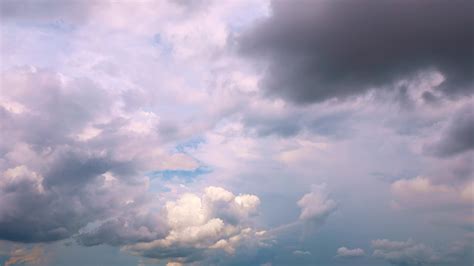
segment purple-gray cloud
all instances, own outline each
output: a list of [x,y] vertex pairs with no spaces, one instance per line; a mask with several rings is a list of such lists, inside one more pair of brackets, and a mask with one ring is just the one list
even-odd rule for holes
[[275,0],[271,2],[271,16],[257,24],[249,31],[244,33],[239,40],[240,48],[244,54],[264,60],[268,66],[261,85],[267,94],[280,97],[296,103],[311,103],[333,98],[343,98],[362,93],[370,89],[392,87],[396,81],[412,77],[420,71],[435,69],[441,72],[446,79],[438,88],[448,96],[472,94],[473,88],[473,80],[472,76],[474,57],[472,48],[474,44],[474,20],[472,16],[472,3],[466,0],[450,1],[435,0],[430,1],[301,1],[296,3]]

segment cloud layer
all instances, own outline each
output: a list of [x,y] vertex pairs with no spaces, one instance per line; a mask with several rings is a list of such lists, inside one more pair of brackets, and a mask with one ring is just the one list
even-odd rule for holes
[[110,265],[349,265],[359,266],[398,265],[472,265],[473,189],[473,34],[472,2],[468,1],[298,1],[195,1],[149,0],[139,1],[21,0],[0,2],[0,219],[0,264],[41,263],[55,266]]

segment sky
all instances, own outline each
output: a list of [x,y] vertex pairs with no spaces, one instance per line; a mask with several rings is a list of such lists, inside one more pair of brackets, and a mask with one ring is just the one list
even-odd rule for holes
[[466,0],[353,0],[99,0],[0,0],[0,265],[74,266],[219,265],[276,266],[280,265],[375,266],[443,265],[472,266],[474,261],[474,2]]

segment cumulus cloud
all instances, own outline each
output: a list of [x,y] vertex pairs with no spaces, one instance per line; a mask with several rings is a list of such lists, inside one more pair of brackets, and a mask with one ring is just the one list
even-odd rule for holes
[[214,250],[222,250],[229,254],[234,254],[239,245],[248,245],[252,243],[259,245],[260,239],[265,233],[264,231],[257,231],[249,226],[249,219],[256,211],[261,201],[257,196],[245,194],[236,196],[232,193],[220,187],[207,187],[201,195],[188,193],[180,196],[176,201],[170,201],[166,203],[164,209],[166,222],[170,230],[165,237],[146,242],[141,242],[123,247],[129,252],[147,257],[161,259],[169,259],[174,262],[187,262],[202,259],[204,253]]
[[365,255],[365,251],[364,250],[359,248],[351,249],[350,249],[346,247],[341,247],[337,249],[337,257],[344,258],[348,258],[361,257]]
[[[71,186],[51,187],[39,182],[43,177],[24,166],[19,166],[14,168],[7,169],[2,175],[0,203],[4,206],[8,206],[0,211],[0,237],[3,239],[22,242],[44,242],[58,240],[70,237],[88,223],[101,219],[105,219],[117,212],[128,209],[135,204],[127,204],[128,197],[134,198],[137,191],[144,191],[140,186],[126,187],[122,184],[109,184],[101,174],[86,185],[78,186],[71,184]],[[75,195],[70,195],[71,191],[75,191]],[[127,194],[120,196],[120,192]],[[116,188],[116,192],[110,192]]]
[[[441,169],[448,157],[463,162],[452,173],[454,182],[428,177],[397,180],[391,186],[395,207],[424,209],[429,217],[434,217],[433,210],[444,209],[451,220],[459,218],[455,210],[469,214],[472,198],[469,133],[469,109],[447,120],[469,97],[455,98],[471,92],[472,78],[462,73],[473,66],[468,55],[462,56],[471,40],[461,25],[468,8],[435,1],[432,7],[422,3],[359,2],[364,10],[352,3],[330,2],[273,3],[272,14],[247,31],[255,16],[266,16],[266,1],[130,1],[124,2],[106,1],[0,0],[2,63],[0,103],[0,238],[20,242],[47,242],[75,240],[87,249],[73,245],[59,248],[61,259],[72,254],[121,248],[125,251],[140,256],[138,264],[275,265],[317,260],[325,266],[332,263],[335,240],[327,242],[329,249],[295,250],[313,245],[319,236],[307,231],[304,235],[284,233],[324,223],[330,215],[336,222],[321,235],[336,240],[341,236],[332,232],[364,225],[371,227],[392,218],[384,215],[367,222],[364,218],[385,209],[388,199],[380,194],[387,186],[366,173],[377,171],[413,176],[434,165]],[[337,217],[331,216],[338,207],[323,185],[303,191],[322,176],[326,176],[343,196],[338,200],[347,208]],[[266,73],[254,73],[253,65],[234,53],[229,43],[237,35],[243,52],[269,64]],[[419,71],[423,73],[388,92],[367,94],[352,101],[323,101],[362,94],[372,87],[388,87],[394,82],[412,77]],[[213,169],[202,176],[169,180],[154,173],[199,173],[203,165]],[[113,252],[90,258],[89,264],[99,263]],[[425,153],[413,154],[412,150],[422,146],[428,138]],[[254,195],[232,193],[237,185],[242,192],[250,188]],[[392,108],[392,97],[404,104]],[[386,228],[390,234],[404,231],[398,228]],[[336,219],[352,214],[357,213],[342,223]],[[350,240],[356,244],[362,236],[355,234]],[[295,206],[294,197],[306,193]],[[255,229],[271,224],[267,232]],[[427,231],[436,234],[438,229],[427,226]],[[407,219],[404,212],[396,212],[400,219]],[[462,231],[451,230],[450,238]],[[356,201],[344,202],[356,194]],[[343,253],[360,252],[347,248]],[[321,103],[310,105],[288,103]],[[407,26],[411,19],[414,29]],[[438,139],[430,138],[441,132]]]
[[274,0],[271,5],[271,15],[242,35],[239,40],[242,52],[246,55],[263,59],[268,66],[261,85],[267,93],[298,103],[311,103],[333,98],[341,98],[362,93],[372,88],[384,88],[389,87],[399,80],[409,78],[418,72],[429,69],[436,69],[444,75],[445,79],[438,89],[448,95],[462,95],[472,93],[473,85],[472,71],[473,64],[474,20],[471,15],[472,4],[468,1],[462,0],[448,2],[439,0],[423,2],[413,1],[394,2],[390,1],[304,1],[296,3]]
[[[1,88],[15,88],[3,90],[0,96],[0,128],[2,132],[0,170],[0,205],[7,207],[0,209],[0,239],[24,242],[44,242],[64,239],[72,236],[89,223],[106,221],[101,228],[103,235],[132,218],[127,216],[133,210],[139,210],[135,217],[146,217],[150,215],[145,206],[152,196],[146,193],[149,187],[149,178],[144,174],[148,171],[181,167],[194,168],[196,164],[190,156],[168,153],[159,147],[161,142],[158,132],[151,130],[136,130],[155,126],[159,121],[153,120],[141,128],[143,111],[134,109],[124,110],[113,104],[121,101],[121,94],[113,93],[87,78],[71,78],[55,71],[28,67],[10,69],[1,74]],[[136,222],[128,221],[136,228],[102,241],[109,243],[120,243],[126,234],[129,238],[142,239],[160,233],[157,226],[151,226],[148,217]],[[98,241],[89,239],[82,242],[89,245]],[[147,222],[149,227],[140,229]]]
[[[216,48],[225,46],[227,30],[221,18],[230,7],[211,8],[212,16],[180,17],[187,12],[192,12],[167,1],[146,1],[142,3],[124,3],[41,0],[37,1],[1,1],[2,36],[5,31],[10,38],[2,38],[2,43],[12,44],[20,33],[40,30],[57,37],[68,36],[64,43],[54,45],[60,48],[71,47],[66,56],[57,51],[33,52],[48,58],[47,63],[31,60],[31,54],[20,52],[15,45],[8,46],[13,59],[2,68],[0,102],[0,206],[7,206],[0,209],[0,239],[22,242],[51,242],[72,237],[85,247],[103,244],[119,246],[151,242],[158,239],[166,239],[177,247],[174,251],[171,246],[168,252],[199,251],[193,244],[226,230],[225,237],[207,245],[209,250],[221,250],[232,253],[241,241],[264,234],[242,226],[242,222],[256,214],[260,199],[254,195],[236,195],[220,188],[208,188],[200,200],[204,209],[202,213],[191,212],[191,216],[181,213],[196,198],[183,196],[183,202],[164,204],[171,192],[162,192],[160,181],[156,181],[152,188],[150,173],[162,170],[193,170],[200,166],[196,159],[178,150],[178,142],[185,141],[211,126],[218,118],[205,117],[196,122],[196,104],[186,112],[179,103],[195,104],[202,100],[201,84],[197,85],[194,92],[183,90],[181,86],[189,81],[182,77],[182,68],[177,65],[178,79],[166,74],[167,81],[180,91],[173,95],[172,111],[161,112],[157,109],[168,108],[158,103],[159,94],[168,95],[173,89],[163,91],[156,75],[160,71],[142,60],[158,53],[167,45],[170,49],[164,57],[168,60],[201,56],[205,53],[213,54]],[[91,41],[90,36],[111,36],[103,33],[111,31],[122,37],[140,32],[140,39],[146,43],[143,55],[136,56],[137,46],[120,44],[112,48],[107,37],[98,43]],[[141,56],[131,71],[124,71],[127,54],[123,49],[132,50],[134,60]],[[131,17],[122,18],[132,10],[138,11],[141,26],[129,27]],[[161,23],[160,13],[164,10],[181,23]],[[210,33],[211,44],[202,38],[202,32],[195,31],[196,20],[206,24],[199,29]],[[16,66],[24,62],[50,67]],[[145,65],[148,73],[136,70]],[[195,234],[194,239],[186,239],[189,234]],[[45,37],[39,45],[51,40]],[[204,224],[192,224],[194,219]],[[209,111],[201,106],[201,113]],[[202,73],[198,73],[196,79],[201,79]],[[189,45],[190,36],[195,40]],[[184,126],[177,123],[181,118]]]
[[329,194],[327,191],[326,184],[320,185],[313,185],[310,192],[304,195],[297,203],[301,210],[299,218],[304,221],[319,223],[324,223],[328,216],[332,213],[337,209],[337,205],[335,201],[329,198]]

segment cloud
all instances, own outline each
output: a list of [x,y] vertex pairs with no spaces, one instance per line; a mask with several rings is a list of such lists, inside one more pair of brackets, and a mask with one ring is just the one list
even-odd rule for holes
[[215,250],[222,250],[231,255],[235,253],[237,248],[242,245],[259,245],[259,238],[264,235],[265,231],[257,231],[248,226],[249,218],[255,213],[260,201],[257,196],[245,194],[236,196],[232,193],[220,187],[207,187],[201,195],[187,193],[182,195],[175,201],[168,201],[164,208],[166,222],[170,230],[166,236],[152,241],[140,242],[125,246],[123,249],[134,254],[157,259],[169,259],[175,262],[189,262],[202,259],[205,253]]
[[293,251],[293,254],[297,256],[310,256],[311,254],[311,252],[302,250],[297,250]]
[[74,237],[78,243],[85,246],[93,246],[103,244],[107,244],[113,246],[120,246],[134,243],[151,241],[158,238],[163,237],[168,233],[168,227],[158,214],[146,213],[138,213],[132,210],[116,218],[109,219],[96,228],[90,231],[80,233]]
[[[77,186],[73,182],[72,186],[50,187],[41,182],[44,178],[36,172],[30,170],[25,166],[20,166],[3,171],[0,187],[0,202],[3,206],[7,206],[0,211],[0,237],[3,239],[22,242],[45,242],[63,239],[67,238],[78,232],[79,229],[91,222],[105,218],[132,207],[133,204],[127,204],[128,197],[138,197],[132,193],[144,189],[137,186],[124,187],[124,184],[109,184],[103,175],[99,175],[85,185]],[[70,195],[73,190],[75,195]],[[110,191],[115,189],[115,192]]]
[[359,248],[351,249],[350,249],[346,247],[339,247],[337,251],[337,257],[342,258],[348,258],[361,257],[365,255],[365,251],[364,250]]
[[18,1],[2,1],[0,4],[0,18],[3,20],[16,22],[21,21],[41,23],[62,23],[66,22],[73,23],[82,22],[86,18],[87,18],[93,7],[100,3],[97,1],[88,1],[87,4],[81,1],[71,1],[65,2],[57,0],[41,0],[37,1],[33,0],[22,0]]
[[178,262],[177,262],[169,262],[165,265],[168,266],[181,266],[185,264]]
[[[105,89],[99,84],[87,78],[73,78],[54,71],[29,67],[12,68],[1,74],[1,83],[3,88],[15,88],[2,91],[0,98],[0,128],[2,132],[0,170],[0,205],[8,207],[0,209],[0,239],[22,242],[45,242],[59,240],[71,237],[88,224],[96,222],[103,225],[99,230],[105,239],[99,240],[82,237],[82,243],[89,245],[99,242],[114,244],[160,235],[159,220],[150,226],[151,205],[150,201],[153,196],[146,192],[149,188],[149,178],[144,174],[152,170],[157,171],[184,167],[190,170],[198,164],[187,155],[163,150],[159,133],[152,129],[159,123],[156,117],[141,110],[117,108],[116,103],[121,102],[122,95]],[[115,236],[109,234],[124,223],[136,227],[125,230]],[[136,222],[131,221],[133,217],[137,218]]]
[[391,184],[391,191],[396,199],[396,207],[416,209],[432,209],[444,210],[448,209],[455,210],[458,208],[470,208],[473,200],[473,186],[472,181],[456,186],[452,186],[444,184],[435,184],[428,178],[420,176],[412,179],[400,179]]
[[[0,113],[0,205],[8,207],[0,209],[0,239],[22,242],[51,242],[72,237],[84,246],[106,245],[120,246],[166,238],[171,231],[168,221],[162,218],[172,216],[181,221],[185,219],[163,204],[172,193],[165,190],[166,182],[151,182],[150,172],[194,170],[200,166],[197,160],[176,148],[177,143],[199,135],[221,117],[211,118],[191,95],[207,95],[200,92],[202,84],[191,83],[194,91],[183,89],[182,84],[201,79],[201,72],[192,77],[183,77],[181,66],[176,65],[177,76],[164,74],[172,86],[164,86],[155,82],[161,79],[156,73],[161,72],[142,60],[162,51],[147,39],[160,31],[162,42],[169,42],[172,48],[166,56],[166,68],[175,63],[175,56],[201,56],[195,44],[210,53],[215,53],[214,44],[221,47],[225,44],[227,29],[221,18],[227,10],[220,7],[211,9],[212,17],[206,12],[204,22],[201,16],[184,18],[181,8],[163,1],[147,1],[141,4],[100,2],[101,12],[97,12],[95,1],[87,4],[80,1],[65,2],[45,0],[35,1],[24,0],[1,2],[2,25],[10,35],[1,41],[11,44],[25,32],[46,31],[49,35],[39,40],[34,36],[30,39],[40,45],[47,42],[55,47],[68,49],[67,55],[55,50],[44,53],[28,50],[45,57],[48,63],[37,63],[28,52],[24,53],[15,45],[11,45],[13,59],[1,74]],[[187,243],[206,238],[222,226],[235,229],[234,233],[209,249],[230,252],[242,241],[258,234],[245,228],[240,223],[256,214],[261,199],[252,194],[231,195],[230,202],[220,196],[221,188],[212,188],[201,198],[204,206],[215,206],[206,210],[206,215],[218,217],[210,220],[201,226],[174,227],[174,237]],[[64,42],[56,43],[57,32],[53,29],[57,24],[73,24],[74,31],[68,33]],[[140,47],[109,39],[111,31],[122,40],[137,37],[134,33],[140,32]],[[206,23],[202,28],[216,43],[210,45],[195,28],[195,19]],[[139,11],[140,26],[130,27],[130,10]],[[136,49],[143,49],[143,53],[131,72],[124,70],[136,57]],[[170,91],[178,92],[164,101],[168,107],[158,103],[158,94],[169,95]],[[177,23],[162,23],[160,12],[167,10],[166,18],[172,17]],[[125,47],[133,50],[133,60],[126,59]],[[196,240],[184,240],[187,233],[197,234]],[[25,62],[49,67],[16,66]],[[179,91],[165,89],[161,87],[180,88]],[[183,103],[192,105],[189,109],[183,108]],[[102,36],[92,42],[91,36]],[[190,45],[190,33],[195,43]],[[142,65],[147,69],[146,73],[141,70]],[[214,35],[216,28],[221,34]]]
[[333,98],[342,98],[363,93],[372,88],[388,88],[401,79],[409,79],[419,72],[430,69],[434,69],[441,72],[445,79],[438,89],[448,96],[471,94],[474,88],[472,73],[474,64],[472,47],[474,42],[474,20],[471,15],[471,2],[462,0],[448,2],[440,0],[426,2],[410,1],[399,2],[385,1],[308,1],[293,3],[275,0],[271,2],[272,14],[245,33],[238,39],[242,53],[247,56],[260,58],[268,65],[261,85],[267,94],[280,97],[296,103],[311,103]]
[[[397,216],[401,225],[384,228],[389,235],[416,230],[426,219],[413,219],[412,214],[385,208],[389,198],[386,183],[376,181],[368,173],[376,171],[392,176],[426,176],[426,180],[405,180],[393,185],[392,196],[400,208],[420,207],[430,218],[442,212],[452,220],[460,218],[456,209],[467,214],[472,188],[468,184],[470,151],[459,149],[443,157],[429,152],[417,153],[427,138],[436,147],[439,139],[430,138],[441,132],[439,143],[444,142],[450,127],[447,118],[469,97],[447,99],[446,95],[458,96],[471,93],[463,89],[447,91],[460,67],[450,69],[445,54],[425,73],[425,64],[417,63],[420,55],[395,57],[390,52],[407,51],[407,42],[396,41],[398,46],[383,53],[374,45],[375,56],[388,54],[375,70],[366,65],[374,56],[363,48],[359,58],[351,41],[347,42],[348,56],[337,57],[342,45],[331,44],[323,54],[310,47],[283,50],[276,46],[289,44],[288,39],[270,43],[265,62],[269,64],[259,88],[260,73],[254,73],[253,65],[234,54],[229,44],[233,37],[243,34],[242,49],[250,38],[246,30],[254,18],[261,15],[267,1],[202,1],[181,5],[168,1],[117,2],[101,1],[67,3],[51,0],[1,2],[2,39],[4,71],[1,75],[0,124],[0,238],[23,242],[47,242],[58,249],[58,264],[86,253],[87,264],[107,264],[108,256],[127,264],[134,260],[147,264],[264,265],[288,265],[301,263],[338,264],[333,255],[348,228],[360,228],[360,234],[352,234],[347,242],[360,243],[366,235]],[[285,21],[306,20],[318,22],[328,14],[329,24],[317,26],[345,36],[352,31],[341,29],[334,14],[345,13],[322,10],[338,4],[306,1],[302,11],[294,11]],[[395,91],[367,94],[352,101],[323,100],[363,94],[374,83],[393,84],[398,83]],[[426,237],[435,239],[454,238],[463,230],[428,225]],[[296,26],[290,30],[282,26],[275,34],[294,33],[319,45],[319,34]],[[465,159],[457,173],[447,168],[433,176],[425,168],[442,168],[454,159]],[[308,191],[310,184],[327,179],[338,193],[337,203],[322,186]],[[284,3],[276,4],[285,7],[269,18],[262,17],[263,25],[299,7]],[[317,234],[299,230],[323,224],[330,216],[331,225]],[[64,246],[53,242],[62,239],[88,247]],[[401,71],[392,75],[390,64],[400,62]],[[249,49],[258,61],[263,49]],[[320,53],[332,64],[315,62]],[[355,8],[349,8],[347,19],[357,20],[353,15]],[[275,89],[280,81],[285,85],[293,90]],[[345,211],[334,216],[340,202]],[[377,40],[358,38],[363,45]],[[312,90],[313,81],[325,89]],[[331,79],[332,70],[342,80]],[[384,24],[368,25],[368,31]],[[357,76],[352,87],[351,71]],[[402,18],[400,29],[408,29]],[[377,219],[363,219],[380,213]],[[121,247],[127,253],[116,256]],[[461,36],[459,27],[452,35]],[[315,17],[321,6],[322,17]],[[41,66],[14,67],[18,64]],[[309,251],[297,247],[316,247]],[[175,178],[176,174],[193,178]],[[413,62],[418,67],[404,67]],[[252,193],[239,195],[230,191]],[[341,61],[349,62],[347,70]],[[296,45],[305,41],[289,41]],[[434,41],[436,47],[447,48]],[[437,64],[446,58],[447,64]],[[290,103],[320,103],[308,105]]]
[[472,238],[466,236],[464,239],[447,244],[444,248],[436,250],[424,244],[415,242],[411,239],[404,241],[395,241],[383,239],[372,240],[372,246],[374,250],[373,257],[385,260],[386,261],[393,265],[470,265],[472,262],[472,251],[473,245]]
[[406,241],[393,241],[385,239],[372,240],[372,246],[374,249],[373,256],[377,258],[383,259],[394,265],[419,265],[437,263],[441,261],[441,257],[431,248],[423,244],[419,244],[410,239]]
[[470,101],[468,104],[458,111],[448,125],[441,134],[440,140],[424,146],[424,151],[438,157],[448,157],[474,150],[474,104]]
[[48,256],[45,252],[42,246],[37,245],[30,248],[16,247],[11,250],[9,256],[8,260],[4,264],[4,266],[21,265],[46,265],[47,259],[48,261]]
[[[428,221],[432,224],[453,226],[463,230],[472,230],[474,220],[470,211],[474,200],[474,184],[472,178],[460,178],[454,174],[454,179],[450,176],[446,176],[442,173],[440,178],[420,176],[409,179],[400,179],[391,183],[390,190],[393,198],[391,202],[391,206],[393,210],[423,217],[423,221]],[[446,165],[441,164],[440,167],[446,168]]]
[[329,195],[325,184],[320,185],[313,185],[310,193],[305,194],[297,203],[301,210],[300,217],[299,215],[300,220],[311,222],[320,223],[324,223],[328,216],[332,213],[337,209],[337,205],[335,201],[329,198]]

